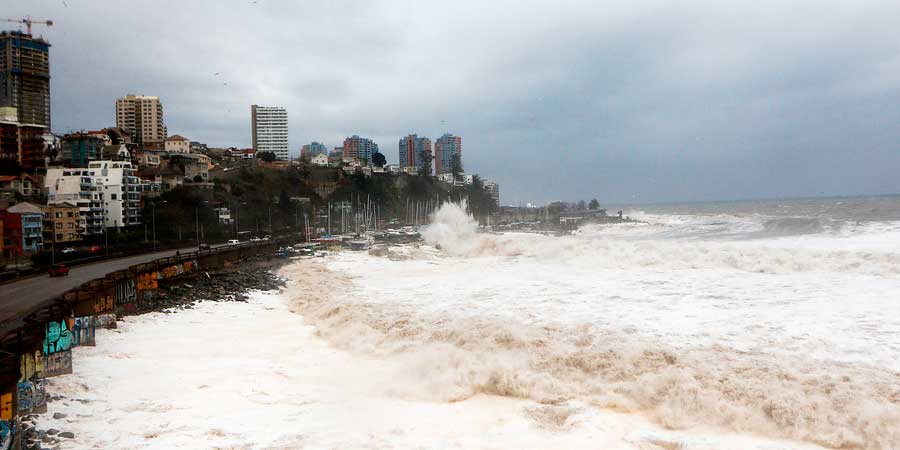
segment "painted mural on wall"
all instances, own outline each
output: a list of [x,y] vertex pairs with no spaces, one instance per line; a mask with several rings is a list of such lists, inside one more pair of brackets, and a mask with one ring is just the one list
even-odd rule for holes
[[35,380],[26,380],[17,384],[17,393],[16,397],[17,403],[17,413],[20,415],[25,414],[46,412],[47,408],[46,397],[47,399],[45,382],[39,378]]
[[46,355],[44,357],[42,376],[46,378],[72,373],[72,355],[71,350],[68,350]]
[[95,346],[95,334],[96,326],[95,322],[96,318],[93,316],[87,316],[83,317],[77,317],[71,320],[72,346]]
[[72,342],[72,336],[69,327],[69,319],[63,319],[61,320],[48,322],[45,326],[45,336],[43,348],[43,352],[47,355],[68,350],[70,349]]

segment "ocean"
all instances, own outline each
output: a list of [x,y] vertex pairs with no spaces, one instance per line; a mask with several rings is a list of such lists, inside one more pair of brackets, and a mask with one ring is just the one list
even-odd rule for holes
[[[76,348],[76,374],[54,380],[54,388],[91,401],[70,406],[80,415],[84,447],[166,448],[175,445],[201,448],[525,448],[719,449],[900,448],[900,196],[639,206],[625,212],[642,223],[582,226],[573,236],[556,237],[522,233],[486,234],[458,205],[443,205],[423,234],[425,245],[396,247],[380,252],[346,252],[320,259],[297,261],[281,271],[291,281],[283,293],[259,294],[246,304],[209,304],[177,314],[151,314],[127,319],[119,330],[101,330],[96,348]],[[153,383],[137,374],[154,372]],[[112,419],[116,430],[102,429]]]

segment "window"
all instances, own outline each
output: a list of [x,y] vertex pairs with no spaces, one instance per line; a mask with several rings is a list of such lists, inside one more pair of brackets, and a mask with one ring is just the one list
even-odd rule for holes
[[112,200],[116,200],[117,198],[117,194],[111,194],[111,198]]

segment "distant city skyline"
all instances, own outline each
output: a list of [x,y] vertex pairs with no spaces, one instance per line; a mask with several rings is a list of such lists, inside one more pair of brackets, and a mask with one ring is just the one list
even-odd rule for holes
[[[115,119],[110,105],[125,93],[144,92],[163,99],[169,132],[214,146],[251,147],[247,104],[283,105],[293,114],[288,146],[292,156],[312,140],[338,146],[347,135],[358,134],[379,143],[389,162],[397,162],[392,144],[411,130],[433,139],[450,130],[466,140],[465,169],[495,180],[503,186],[505,204],[591,198],[620,203],[898,193],[900,122],[900,3],[752,2],[636,5],[632,2],[515,3],[515,16],[504,3],[414,4],[376,1],[365,4],[290,4],[266,1],[224,7],[207,0],[181,4],[140,0],[126,3],[35,1],[7,5],[5,17],[45,17],[56,22],[52,28],[35,26],[34,33],[50,42],[53,130],[56,134],[112,126]],[[212,33],[196,33],[197,20],[214,25]],[[96,17],[108,18],[100,31]]]

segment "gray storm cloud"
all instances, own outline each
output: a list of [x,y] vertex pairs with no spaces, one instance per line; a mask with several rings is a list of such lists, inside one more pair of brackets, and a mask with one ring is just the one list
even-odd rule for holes
[[249,104],[275,104],[289,108],[291,151],[315,139],[335,147],[349,134],[373,137],[391,162],[397,162],[397,139],[411,131],[434,138],[447,131],[463,136],[465,168],[501,183],[505,203],[596,197],[606,202],[695,200],[900,192],[900,5],[895,2],[476,2],[295,2],[279,0],[231,1],[38,1],[5,5],[3,16],[49,17],[57,25],[38,31],[51,41],[54,132],[111,126],[116,98],[130,92],[161,96],[169,130],[212,145],[249,146]]

